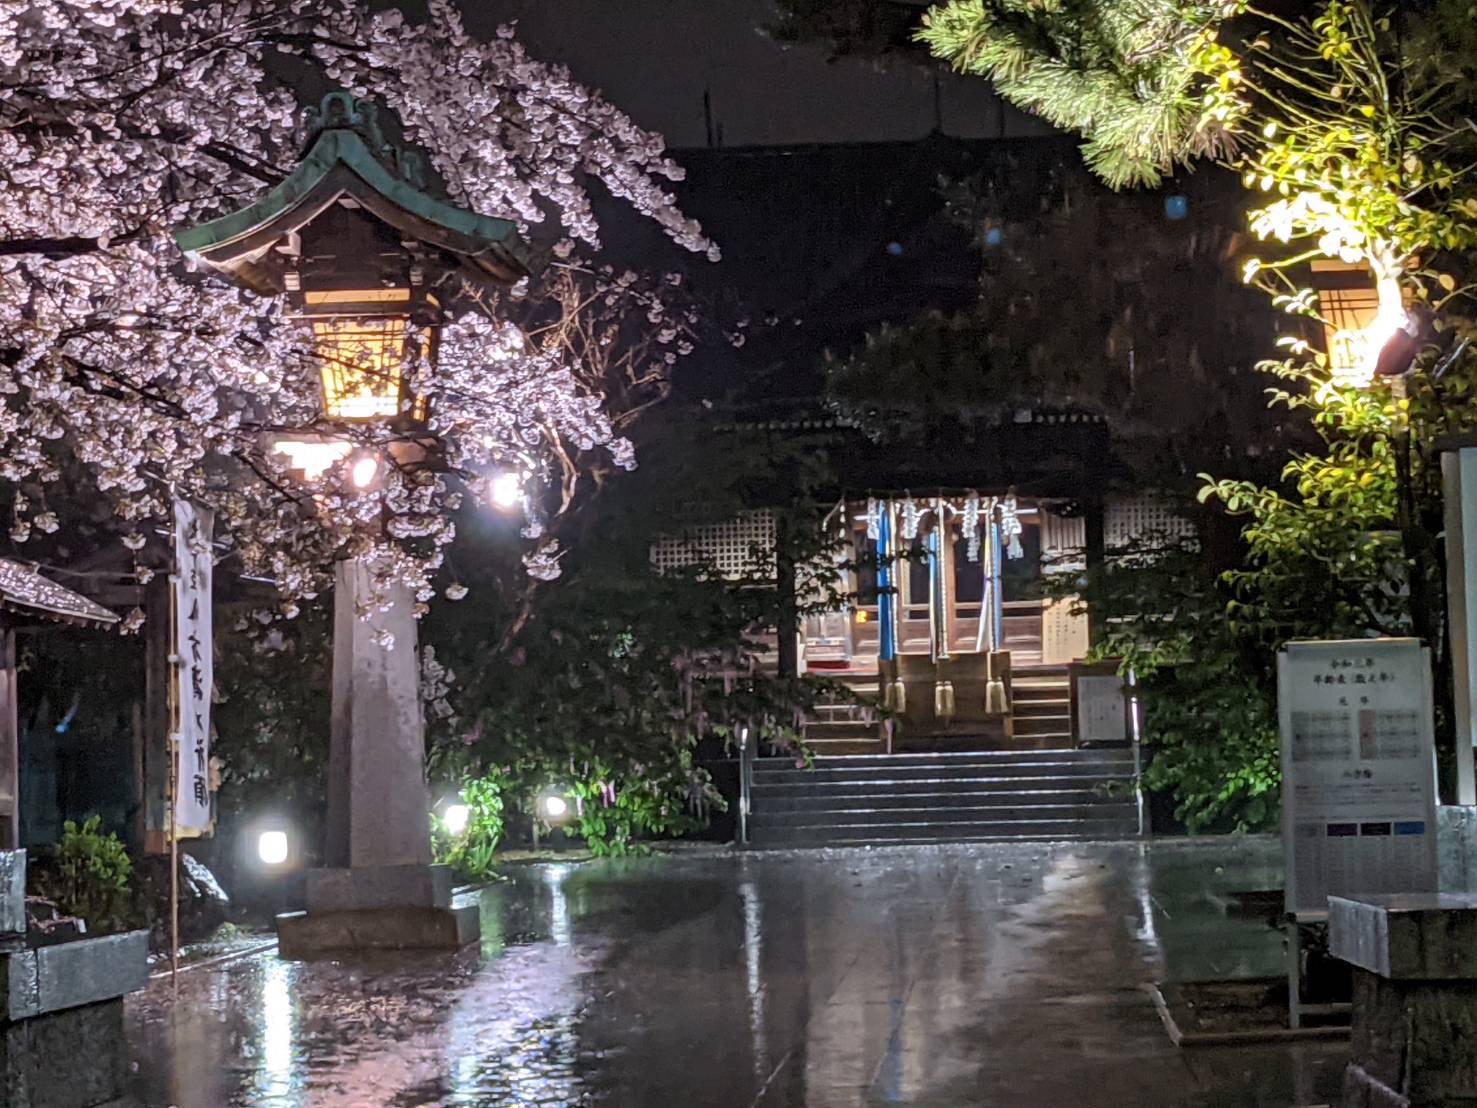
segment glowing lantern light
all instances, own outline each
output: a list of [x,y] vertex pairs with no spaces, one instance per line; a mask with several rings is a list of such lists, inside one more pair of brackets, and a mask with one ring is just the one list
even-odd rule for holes
[[444,814],[443,822],[448,832],[454,835],[460,835],[465,831],[469,821],[470,812],[467,804],[455,803],[447,806]]
[[279,865],[287,861],[289,853],[288,838],[286,832],[281,830],[269,830],[261,832],[258,842],[258,854],[261,861],[267,865]]
[[[349,420],[392,419],[400,413],[404,362],[409,316],[393,314],[384,316],[360,315],[313,320],[312,327],[321,364],[320,369],[325,413],[331,418]],[[378,302],[406,305],[409,301],[410,289],[392,289],[339,292],[305,292],[304,303],[311,308],[323,308],[352,297],[358,308]]]
[[[1331,381],[1335,386],[1363,388],[1370,384],[1380,366],[1381,355],[1394,338],[1409,331],[1410,319],[1404,305],[1399,283],[1392,275],[1378,275],[1372,290],[1367,283],[1368,272],[1334,262],[1314,263],[1315,272],[1349,271],[1363,274],[1363,279],[1352,285],[1319,289],[1319,309],[1326,322],[1326,337]],[[1402,372],[1410,364],[1407,358],[1395,371]]]

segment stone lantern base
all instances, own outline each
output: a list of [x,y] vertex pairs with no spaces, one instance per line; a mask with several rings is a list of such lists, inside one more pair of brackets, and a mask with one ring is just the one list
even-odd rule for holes
[[452,870],[443,865],[400,865],[316,870],[307,874],[306,910],[277,916],[279,951],[284,958],[305,959],[352,951],[415,949],[455,950],[480,938],[480,925],[477,905],[452,906]]

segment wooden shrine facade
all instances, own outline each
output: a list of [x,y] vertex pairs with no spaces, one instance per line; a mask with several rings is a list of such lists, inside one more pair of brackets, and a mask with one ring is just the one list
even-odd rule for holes
[[119,621],[116,614],[90,600],[47,579],[28,566],[6,559],[0,559],[0,849],[14,849],[20,845],[20,766],[16,629],[38,623],[57,623],[96,628],[112,626]]

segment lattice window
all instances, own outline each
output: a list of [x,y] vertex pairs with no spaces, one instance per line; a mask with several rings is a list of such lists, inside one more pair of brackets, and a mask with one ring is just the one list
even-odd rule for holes
[[775,569],[775,521],[770,511],[758,510],[741,513],[731,520],[712,525],[692,528],[680,535],[666,536],[654,543],[650,552],[651,563],[660,571],[695,566],[711,566],[722,579],[732,580],[752,576],[774,577]]
[[1110,550],[1127,546],[1139,541],[1193,539],[1197,533],[1194,524],[1173,501],[1151,495],[1118,498],[1108,497],[1105,506],[1105,546]]

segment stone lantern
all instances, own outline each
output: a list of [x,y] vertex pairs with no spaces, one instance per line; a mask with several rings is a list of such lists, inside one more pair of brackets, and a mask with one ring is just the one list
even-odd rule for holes
[[[276,443],[298,468],[320,472],[349,454],[350,443],[333,435],[334,424],[381,424],[400,464],[424,459],[426,398],[411,393],[403,366],[423,355],[433,362],[446,289],[507,287],[530,273],[527,251],[513,223],[460,209],[430,194],[420,156],[384,140],[373,104],[334,91],[311,116],[305,155],[288,176],[252,205],[174,236],[188,257],[244,286],[283,299],[291,313],[310,322],[319,359],[325,431]],[[476,909],[452,910],[448,869],[431,865],[423,728],[412,595],[400,587],[389,608],[366,619],[357,615],[356,600],[369,589],[370,568],[362,559],[345,559],[336,566],[331,747],[325,868],[308,874],[305,912],[279,918],[281,948],[287,957],[345,948],[458,946],[477,937]],[[394,647],[380,646],[388,631]]]

